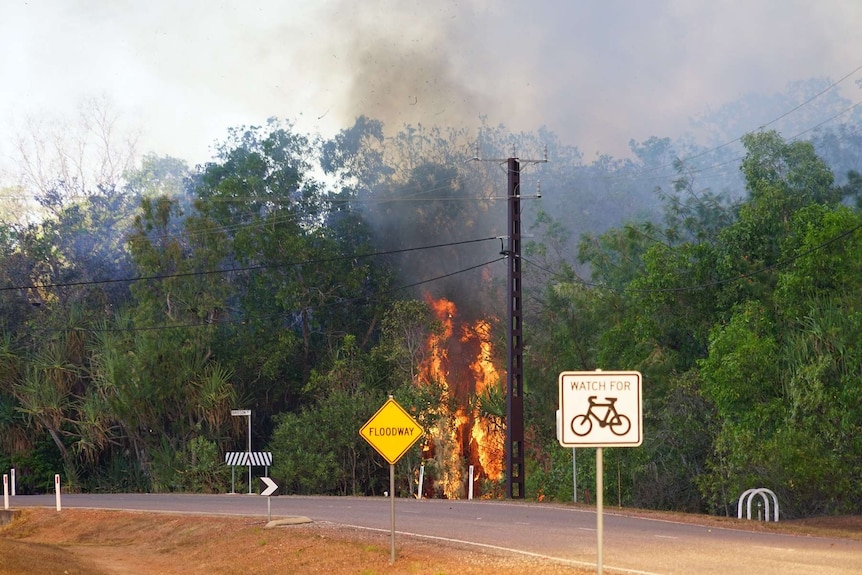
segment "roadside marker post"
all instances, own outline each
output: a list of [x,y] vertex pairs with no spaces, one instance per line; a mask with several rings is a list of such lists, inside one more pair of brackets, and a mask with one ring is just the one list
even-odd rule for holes
[[267,522],[271,522],[271,495],[278,489],[278,485],[269,477],[260,477],[261,481],[267,486],[260,494],[267,497]]
[[55,474],[55,495],[56,511],[59,512],[61,511],[61,497],[60,478],[60,474]]
[[390,487],[389,491],[391,523],[391,544],[390,565],[395,563],[395,464],[424,433],[423,429],[410,415],[406,410],[395,401],[392,394],[384,404],[363,426],[358,432],[390,465]]
[[9,510],[9,489],[8,482],[9,478],[7,474],[3,474],[3,481],[4,503],[4,510]]
[[603,447],[639,447],[643,442],[642,411],[642,375],[635,371],[563,371],[559,376],[559,409],[557,413],[557,437],[560,445],[573,448],[573,473],[576,473],[574,461],[574,448],[579,447],[596,447],[597,555],[597,574],[603,575],[603,498],[604,482]]
[[423,491],[424,473],[424,463],[420,467],[418,483],[418,488],[417,499],[421,500]]

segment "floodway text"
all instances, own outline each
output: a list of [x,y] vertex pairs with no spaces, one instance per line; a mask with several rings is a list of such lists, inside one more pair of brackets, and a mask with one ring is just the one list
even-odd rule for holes
[[409,427],[369,427],[367,433],[371,436],[413,436],[417,428]]

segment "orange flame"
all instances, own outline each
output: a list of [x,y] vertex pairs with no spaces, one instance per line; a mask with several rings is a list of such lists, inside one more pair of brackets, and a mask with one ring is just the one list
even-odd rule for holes
[[475,393],[479,394],[499,383],[499,375],[491,360],[492,356],[492,345],[490,339],[491,324],[484,320],[479,320],[472,326],[463,326],[461,342],[467,342],[472,339],[476,339],[479,344],[479,352],[475,359],[470,365],[474,377],[475,387]]
[[[482,417],[479,412],[478,405],[474,412],[474,419],[471,431],[471,436],[477,448],[477,455],[482,468],[489,479],[496,481],[503,477],[503,464],[505,435],[501,420],[497,421],[492,417]],[[489,391],[495,386],[500,386],[500,376],[492,361],[491,326],[487,321],[479,320],[473,326],[465,327],[462,341],[474,337],[479,343],[479,353],[470,365],[474,375],[475,387],[475,392],[477,396]]]
[[[442,326],[441,334],[430,336],[428,360],[420,367],[420,378],[428,382],[437,382],[441,392],[437,424],[431,431],[434,457],[439,467],[437,481],[440,492],[447,498],[459,498],[465,496],[468,465],[474,466],[474,495],[482,479],[499,480],[503,474],[504,429],[501,418],[481,414],[478,403],[471,400],[500,386],[500,375],[492,361],[491,327],[489,321],[479,320],[471,324],[458,319],[456,304],[448,300],[426,297],[428,302]],[[456,332],[456,325],[459,338],[452,337]]]

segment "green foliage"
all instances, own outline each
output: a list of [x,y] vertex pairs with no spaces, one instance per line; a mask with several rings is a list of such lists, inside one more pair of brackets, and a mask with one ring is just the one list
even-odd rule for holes
[[343,390],[335,390],[313,407],[304,409],[298,413],[287,413],[276,417],[276,426],[268,447],[273,453],[272,475],[286,493],[310,493],[344,495],[381,493],[385,480],[376,452],[359,436],[358,430],[385,400],[381,395],[351,394]]
[[141,462],[130,453],[124,453],[117,450],[109,454],[106,461],[102,461],[85,486],[88,491],[97,492],[124,493],[133,492],[150,492],[150,481],[141,468]]
[[[539,500],[558,501],[573,501],[572,450],[561,448],[558,444],[548,443],[535,452],[544,454],[544,457],[528,458],[525,472],[526,482],[525,488],[529,497]],[[583,455],[585,450],[578,450],[578,466],[586,465],[586,459]],[[583,468],[579,468],[578,472],[579,490],[587,485],[579,483],[583,480]]]
[[734,502],[741,493],[752,486],[769,486],[778,495],[783,515],[788,518],[848,512],[854,508],[854,496],[847,496],[855,477],[842,466],[842,455],[825,447],[815,431],[807,427],[788,423],[761,433],[749,427],[727,423],[720,431],[715,443],[715,453],[709,464],[709,471],[698,479],[711,507],[728,515],[735,513]]
[[780,398],[781,390],[778,368],[778,344],[773,340],[774,326],[760,304],[750,302],[743,305],[733,316],[727,325],[717,326],[712,335],[710,343],[709,356],[700,362],[704,393],[716,405],[719,416],[726,420],[737,421],[746,417],[758,418],[762,416],[759,407]]
[[201,436],[197,436],[190,441],[182,454],[181,466],[182,482],[182,490],[198,493],[217,493],[224,492],[227,484],[229,472],[222,459],[220,452],[216,443]]
[[671,392],[646,402],[644,408],[644,420],[645,438],[642,447],[627,455],[629,484],[625,485],[631,499],[624,503],[638,507],[696,512],[701,512],[705,510],[697,480],[705,471],[717,425],[717,419],[714,406],[704,397],[700,375],[695,368],[688,372],[674,376],[667,386]]
[[742,250],[743,258],[764,265],[786,260],[794,265],[766,270],[756,282],[760,289],[740,292],[748,299],[737,306],[727,324],[718,325],[712,330],[709,356],[700,362],[705,393],[713,400],[724,422],[716,436],[708,472],[698,479],[713,510],[727,510],[734,498],[749,487],[767,485],[778,493],[784,510],[790,517],[859,509],[859,472],[853,466],[858,457],[859,394],[856,376],[862,366],[859,350],[860,320],[858,297],[848,292],[848,286],[859,285],[858,214],[836,203],[843,191],[832,188],[832,179],[808,145],[783,143],[771,134],[749,139],[751,150],[744,165],[753,197],[740,213],[740,221],[727,229],[728,246]]
[[160,441],[156,439],[147,449],[148,460],[148,474],[150,481],[151,490],[156,493],[167,493],[181,491],[183,483],[181,463],[178,459],[178,452],[171,444],[168,436],[161,436]]
[[33,443],[32,448],[22,453],[15,458],[17,488],[15,493],[22,494],[53,493],[55,484],[55,474],[60,474],[63,485],[68,486],[68,478],[63,469],[64,465],[62,457],[51,437],[44,435],[37,438]]
[[812,205],[795,212],[793,220],[794,234],[787,238],[783,247],[785,254],[793,259],[793,268],[782,273],[777,283],[775,292],[776,304],[786,318],[799,318],[806,314],[811,301],[832,300],[851,309],[856,307],[855,293],[849,287],[862,273],[862,235],[857,231],[862,222],[862,216],[858,211],[843,206],[835,207]]

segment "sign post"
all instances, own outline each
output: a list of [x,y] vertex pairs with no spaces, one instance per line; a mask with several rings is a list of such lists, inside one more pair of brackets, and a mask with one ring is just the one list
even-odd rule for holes
[[260,494],[267,497],[267,522],[271,522],[271,495],[278,489],[278,485],[269,477],[260,477],[261,481],[267,486]]
[[598,371],[562,372],[559,377],[558,441],[563,447],[596,447],[597,551],[597,574],[603,575],[603,447],[636,447],[641,445],[643,440],[642,417],[642,375],[635,371]]
[[573,480],[573,503],[577,503],[577,475],[576,452],[576,448],[572,446],[572,458]]
[[390,487],[389,492],[391,512],[391,549],[390,564],[394,564],[395,558],[395,492],[394,469],[396,463],[424,433],[422,427],[391,396],[384,404],[365,424],[359,431],[360,435],[390,464]]
[[252,475],[251,452],[251,410],[247,409],[234,409],[230,411],[232,416],[243,417],[248,417],[248,436],[247,453],[249,458],[248,463],[248,492],[250,496],[252,493]]

